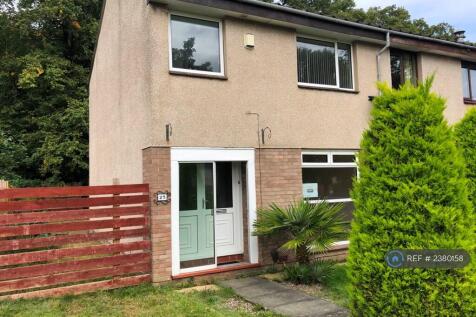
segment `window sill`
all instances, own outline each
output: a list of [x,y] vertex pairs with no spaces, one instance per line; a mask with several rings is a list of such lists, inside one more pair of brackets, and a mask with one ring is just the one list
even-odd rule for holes
[[465,104],[476,105],[476,100],[468,99],[464,99],[464,102]]
[[306,89],[310,89],[326,91],[332,91],[346,93],[354,94],[358,94],[361,92],[357,90],[341,89],[342,88],[329,87],[313,86],[302,84],[298,84],[298,87],[301,88]]
[[204,78],[208,79],[225,80],[229,79],[227,77],[227,76],[219,74],[215,75],[214,74],[196,73],[184,71],[181,71],[169,70],[169,74],[174,75],[192,77]]

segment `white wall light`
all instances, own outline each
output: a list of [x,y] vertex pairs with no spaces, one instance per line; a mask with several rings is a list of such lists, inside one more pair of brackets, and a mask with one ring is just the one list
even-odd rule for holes
[[255,39],[254,34],[252,34],[248,33],[244,35],[244,46],[247,48],[254,48],[255,44]]

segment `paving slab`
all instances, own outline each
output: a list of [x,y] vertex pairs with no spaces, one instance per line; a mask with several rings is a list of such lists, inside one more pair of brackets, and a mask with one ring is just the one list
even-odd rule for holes
[[194,292],[199,292],[216,291],[220,290],[220,287],[214,284],[210,284],[208,285],[204,285],[187,288],[177,290],[178,293],[186,294]]
[[248,301],[262,306],[267,309],[286,316],[295,317],[346,317],[350,315],[345,308],[340,307],[329,301],[311,296],[300,291],[285,286],[275,282],[256,277],[249,277],[247,278],[230,280],[221,282],[223,286],[232,288],[237,294]]

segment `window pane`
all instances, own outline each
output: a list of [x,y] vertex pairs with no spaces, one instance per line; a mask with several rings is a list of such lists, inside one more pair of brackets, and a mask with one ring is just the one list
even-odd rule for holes
[[392,88],[397,89],[407,81],[410,81],[413,85],[417,85],[417,72],[416,57],[415,53],[396,50],[392,50],[390,53],[391,72],[392,82]]
[[392,86],[394,89],[398,89],[401,86],[402,82],[402,74],[401,70],[402,66],[402,61],[401,56],[397,55],[391,55],[391,70]]
[[476,70],[471,69],[470,71],[471,89],[471,93],[472,99],[476,99]]
[[335,48],[334,43],[298,38],[297,48],[298,62],[298,82],[307,83],[336,86]]
[[357,175],[357,168],[303,168],[302,171],[303,184],[318,184],[318,197],[312,197],[315,199],[339,199],[350,198],[350,192],[352,185],[353,178]]
[[217,208],[229,208],[233,207],[233,199],[232,168],[232,162],[216,162],[216,192]]
[[471,98],[470,94],[469,79],[469,72],[467,68],[462,68],[462,76],[463,90],[463,94],[464,98]]
[[413,85],[417,85],[416,72],[416,59],[414,55],[414,54],[409,53],[405,53],[404,55],[403,53],[404,76],[404,80],[406,81],[410,81]]
[[353,202],[344,202],[343,205],[342,214],[345,221],[351,221],[353,216],[353,212],[355,208]]
[[176,68],[216,72],[221,72],[220,61],[220,47],[219,26],[218,22],[209,21],[179,16],[171,16],[171,35],[172,57],[172,66]]
[[303,157],[303,162],[306,163],[328,163],[328,155],[326,154],[304,154]]
[[337,155],[333,155],[333,162],[336,163],[354,163],[355,161],[355,155],[346,155],[341,154]]
[[352,66],[351,45],[347,44],[338,43],[338,52],[339,70],[340,88],[346,88],[351,89],[353,88],[352,71]]

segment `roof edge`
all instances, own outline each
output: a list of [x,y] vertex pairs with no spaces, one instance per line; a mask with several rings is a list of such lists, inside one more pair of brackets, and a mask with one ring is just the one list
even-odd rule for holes
[[388,29],[378,27],[361,23],[349,21],[332,17],[319,14],[296,9],[272,3],[268,3],[263,1],[255,0],[233,0],[238,2],[249,3],[255,5],[266,7],[272,10],[279,10],[292,13],[311,17],[344,25],[371,30],[379,32],[388,33],[405,37],[430,41],[436,42],[448,45],[455,46],[463,48],[468,48],[472,50],[476,50],[476,47],[471,45],[426,36]]
[[[262,1],[256,0],[148,0],[152,3],[158,3],[179,2],[210,7],[242,13],[249,15],[262,16],[265,11],[269,14],[265,17],[272,20],[279,20],[295,24],[309,26],[319,28],[319,26],[313,26],[309,24],[304,24],[293,21],[288,21],[286,15],[298,17],[307,21],[313,20],[316,24],[320,22],[321,24],[328,23],[327,26],[333,25],[339,27],[344,27],[348,29],[352,29],[354,33],[358,33],[358,36],[367,37],[371,39],[384,41],[387,33],[400,37],[442,45],[448,47],[463,49],[467,52],[476,53],[476,46],[420,35],[403,32],[345,20],[292,8]],[[250,8],[256,8],[254,13]],[[238,8],[240,4],[243,8]],[[476,59],[476,55],[471,57]],[[247,11],[244,7],[248,7]],[[336,32],[341,32],[337,29]]]

